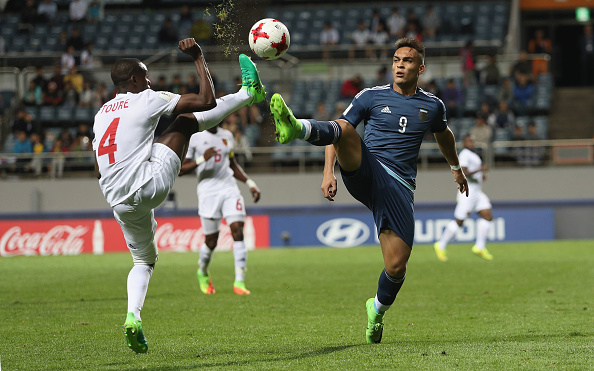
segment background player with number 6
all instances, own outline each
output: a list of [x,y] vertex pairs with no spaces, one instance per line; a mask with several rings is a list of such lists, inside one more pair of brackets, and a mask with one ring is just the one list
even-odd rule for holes
[[[162,203],[170,191],[179,172],[191,135],[215,125],[233,109],[227,102],[219,105],[215,99],[213,83],[201,50],[192,37],[179,42],[179,49],[193,58],[201,88],[199,94],[180,95],[169,92],[151,90],[147,67],[139,59],[127,58],[116,61],[111,70],[111,77],[118,93],[114,98],[103,105],[95,116],[93,148],[95,155],[95,165],[101,190],[112,208],[115,219],[119,222],[134,263],[127,280],[128,308],[124,328],[126,344],[137,353],[147,353],[148,345],[142,327],[140,312],[145,300],[149,282],[158,257],[158,250],[154,238],[157,225],[153,209]],[[265,94],[255,66],[247,56],[241,55],[239,59],[242,70],[242,90],[232,96],[242,104],[264,100]],[[154,143],[155,130],[160,117],[165,114],[180,114]]]
[[247,269],[247,249],[244,241],[243,228],[246,214],[244,201],[235,179],[245,182],[249,188],[255,203],[260,199],[260,191],[255,182],[249,178],[237,162],[234,156],[234,137],[230,131],[216,126],[206,131],[194,134],[191,138],[186,158],[182,167],[180,175],[186,174],[195,170],[198,180],[197,192],[198,196],[198,210],[201,220],[205,241],[199,252],[199,267],[197,274],[201,291],[206,294],[214,294],[215,290],[208,269],[212,254],[217,245],[221,219],[225,219],[230,228],[233,239],[233,251],[235,263],[235,280],[233,286],[234,293],[241,295],[246,295],[250,294],[245,285],[245,273]]

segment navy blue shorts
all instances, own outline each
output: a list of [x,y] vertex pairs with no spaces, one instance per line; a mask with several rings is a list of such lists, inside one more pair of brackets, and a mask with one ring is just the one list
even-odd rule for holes
[[353,172],[347,172],[341,169],[341,173],[344,184],[352,196],[372,211],[378,234],[385,229],[392,230],[412,249],[414,238],[415,221],[414,214],[414,193],[387,172],[361,140],[362,159],[360,168]]

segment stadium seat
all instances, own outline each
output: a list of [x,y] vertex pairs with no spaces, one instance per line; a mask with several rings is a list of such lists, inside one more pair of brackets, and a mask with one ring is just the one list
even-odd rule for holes
[[549,124],[548,117],[546,116],[536,116],[533,121],[534,121],[536,128],[537,134],[543,139],[548,139],[548,128]]
[[96,112],[96,108],[82,107],[76,107],[73,114],[74,119],[78,122],[89,122],[93,121],[93,117]]
[[56,112],[57,112],[56,116],[58,121],[62,123],[68,123],[72,121],[73,121],[74,117],[73,112],[73,108],[71,107],[65,107],[61,106],[59,107],[58,107]]
[[[493,139],[495,142],[500,141],[507,141],[511,140],[511,134],[509,130],[505,128],[495,128],[493,134]],[[507,147],[500,147],[496,146],[494,150],[495,154],[503,154],[507,153],[508,149]]]
[[53,122],[57,120],[56,113],[56,107],[52,106],[41,106],[38,113],[38,120],[41,122]]

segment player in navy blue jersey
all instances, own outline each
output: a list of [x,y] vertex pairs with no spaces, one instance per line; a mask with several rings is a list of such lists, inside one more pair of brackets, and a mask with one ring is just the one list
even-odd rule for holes
[[[349,192],[372,211],[383,255],[385,268],[380,275],[376,296],[366,301],[368,321],[366,339],[368,343],[379,343],[382,337],[384,313],[393,303],[405,279],[406,268],[411,252],[414,236],[414,196],[417,158],[422,140],[427,131],[432,131],[444,156],[449,164],[460,192],[468,195],[468,182],[459,164],[454,136],[447,125],[445,107],[440,99],[418,87],[418,78],[425,71],[424,60],[425,50],[422,42],[409,38],[403,38],[396,41],[392,67],[394,83],[362,90],[353,100],[339,119],[333,121],[297,120],[278,93],[273,96],[270,105],[275,120],[277,141],[287,143],[295,139],[302,139],[319,146],[326,146],[324,175],[321,187],[325,198],[333,202],[337,189],[334,167],[337,158],[344,183]],[[360,138],[355,128],[362,120],[365,126],[364,140]]]

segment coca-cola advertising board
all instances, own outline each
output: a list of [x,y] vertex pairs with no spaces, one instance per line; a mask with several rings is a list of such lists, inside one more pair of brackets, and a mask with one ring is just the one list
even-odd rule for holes
[[[61,219],[57,220],[6,220],[0,221],[0,256],[5,257],[24,255],[24,256],[73,255],[84,253],[102,254],[106,252],[116,252],[127,251],[127,247],[119,225],[114,219]],[[155,238],[160,251],[176,251],[181,252],[198,251],[204,242],[200,218],[196,217],[164,217],[156,218],[158,225]],[[244,228],[244,240],[248,249],[269,248],[269,217],[264,215],[246,216]],[[223,221],[219,235],[217,250],[231,250],[233,241],[229,227]]]

